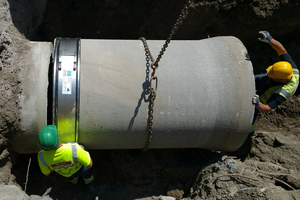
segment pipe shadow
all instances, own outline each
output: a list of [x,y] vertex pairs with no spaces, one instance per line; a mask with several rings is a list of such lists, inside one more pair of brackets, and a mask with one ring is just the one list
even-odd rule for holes
[[11,17],[12,22],[14,26],[18,29],[18,31],[28,39],[31,40],[35,36],[38,29],[43,22],[43,16],[46,8],[47,0],[31,1],[25,1],[7,0],[8,5],[4,4],[4,8],[6,5],[9,10]]
[[146,98],[146,95],[149,95],[150,79],[149,81],[150,68],[151,64],[150,63],[150,58],[146,49],[145,48],[146,64],[146,71],[145,82],[142,83],[142,87],[143,91],[142,92],[139,101],[138,99],[138,103],[134,111],[134,114],[130,121],[129,125],[128,126],[127,131],[131,131],[134,124],[135,119],[138,114],[140,106],[141,106],[142,101],[146,102],[145,103],[149,102],[149,98]]

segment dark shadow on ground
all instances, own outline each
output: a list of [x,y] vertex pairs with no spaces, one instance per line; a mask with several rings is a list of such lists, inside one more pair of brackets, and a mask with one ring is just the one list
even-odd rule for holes
[[[145,151],[135,150],[94,150],[90,151],[94,164],[93,168],[97,170],[98,174],[95,179],[95,183],[99,188],[100,198],[108,200],[112,199],[133,200],[131,199],[139,198],[163,195],[169,190],[173,188],[177,188],[187,193],[193,184],[201,168],[219,158],[220,154],[212,151],[199,149],[160,149],[152,150]],[[16,177],[16,181],[24,190],[26,184],[26,193],[29,195],[37,195],[41,196],[48,192],[51,198],[68,200],[75,199],[92,199],[95,197],[90,194],[81,178],[77,185],[73,185],[54,173],[47,177],[42,174],[39,168],[37,160],[37,155],[33,154],[28,155],[19,155],[17,164],[13,167],[12,172]],[[29,166],[29,159],[31,159],[30,166]]]

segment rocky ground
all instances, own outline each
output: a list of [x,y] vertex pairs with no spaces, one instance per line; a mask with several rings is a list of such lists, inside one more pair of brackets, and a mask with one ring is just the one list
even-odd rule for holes
[[[261,115],[256,122],[256,130],[254,135],[250,135],[241,148],[234,152],[223,152],[198,149],[168,149],[143,151],[139,150],[95,150],[90,152],[98,173],[95,183],[99,186],[99,199],[119,199],[126,200],[141,199],[145,200],[156,199],[278,199],[300,199],[300,168],[298,164],[300,157],[299,133],[300,129],[300,99],[299,90],[292,99],[280,106],[270,113]],[[48,177],[43,176],[38,168],[36,155],[18,155],[11,148],[9,140],[14,133],[20,129],[20,116],[19,95],[22,91],[19,86],[18,74],[24,63],[22,52],[24,42],[29,40],[52,41],[57,36],[91,38],[137,39],[141,36],[151,39],[164,40],[167,36],[185,2],[180,0],[172,1],[165,0],[159,1],[93,0],[81,1],[77,0],[61,2],[41,0],[32,1],[20,0],[0,0],[0,132],[0,199],[28,199],[37,200],[64,199],[94,199],[81,181],[75,187],[53,173]],[[269,30],[275,38],[282,42],[299,67],[299,52],[299,3],[295,0],[226,0],[208,1],[194,0],[189,15],[174,39],[201,39],[221,35],[234,35],[244,43],[248,50],[256,73],[264,72],[265,68],[276,60],[276,53],[268,46],[257,41],[257,32],[264,29]],[[93,20],[96,16],[98,20]]]

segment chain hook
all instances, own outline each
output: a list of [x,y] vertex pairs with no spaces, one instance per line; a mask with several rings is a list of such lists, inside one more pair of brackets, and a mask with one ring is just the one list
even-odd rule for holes
[[151,78],[154,77],[157,67],[158,69],[158,64],[154,62],[152,62],[151,65],[152,70],[151,77]]
[[[157,86],[158,80],[156,76],[152,76],[154,77],[151,77],[150,82],[150,90],[152,90],[156,91],[157,90]],[[155,89],[153,89],[152,84],[152,80],[155,80]]]

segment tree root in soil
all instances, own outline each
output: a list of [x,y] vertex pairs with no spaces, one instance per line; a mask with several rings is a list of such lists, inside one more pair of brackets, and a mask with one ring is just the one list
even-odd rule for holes
[[248,176],[243,175],[244,170],[247,168],[253,169],[252,174],[254,174],[254,172],[257,172],[256,177],[259,176],[266,178],[268,178],[279,182],[283,184],[289,188],[293,190],[295,190],[296,189],[287,183],[279,179],[274,177],[275,176],[288,175],[292,175],[290,174],[281,174],[266,172],[261,170],[257,170],[259,169],[247,166],[243,168],[239,174],[224,174],[218,177],[217,178],[217,179],[221,177],[228,176],[234,177],[234,176],[246,178],[252,180],[259,181],[258,179]]

